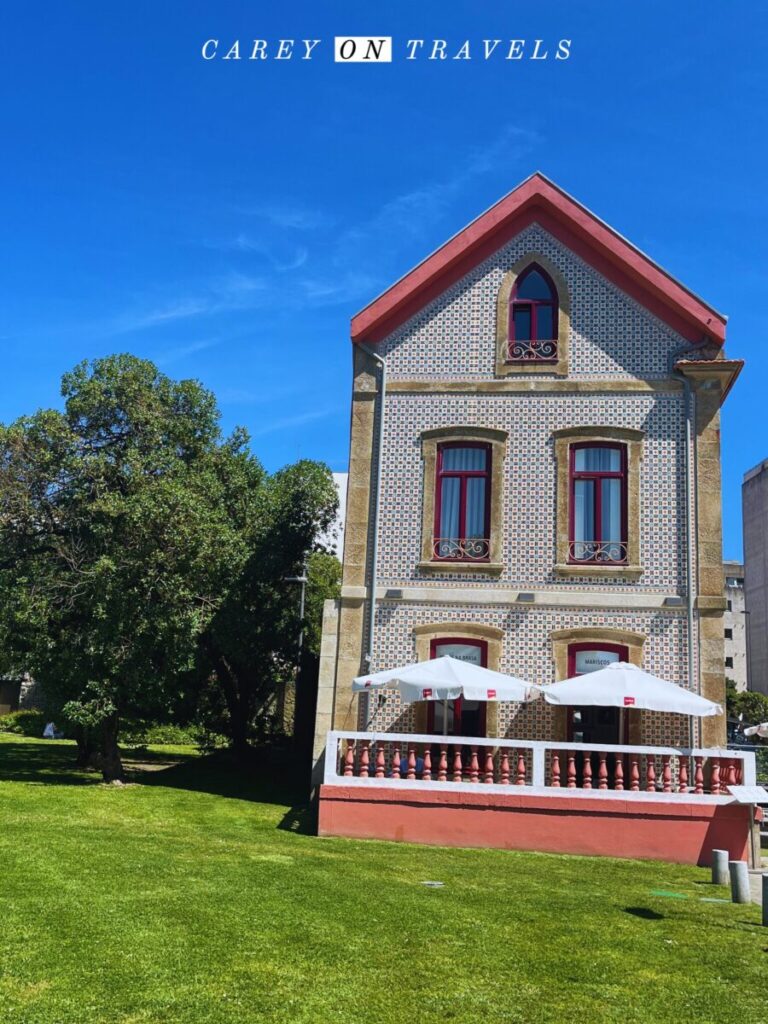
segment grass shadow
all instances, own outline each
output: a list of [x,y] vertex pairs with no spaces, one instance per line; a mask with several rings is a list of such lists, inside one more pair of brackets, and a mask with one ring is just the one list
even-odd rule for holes
[[295,805],[282,817],[277,829],[301,835],[316,835],[318,824],[318,809],[315,803],[309,801]]
[[[227,750],[205,755],[189,752],[126,746],[122,751],[127,782],[149,787],[156,786],[209,794],[225,798],[289,807],[277,828],[300,834],[313,834],[316,829],[316,811],[309,802],[309,774],[287,748],[266,748],[254,751],[251,760],[245,765],[238,764]],[[98,785],[103,782],[98,770],[80,768],[75,765],[76,745],[69,741],[42,741],[4,739],[0,744],[0,782],[18,782],[45,785]]]
[[645,920],[663,920],[665,915],[659,913],[649,908],[643,907],[629,907],[624,908],[624,912],[638,918]]
[[296,768],[286,750],[256,750],[252,759],[246,764],[238,764],[227,751],[189,758],[159,770],[145,770],[136,772],[130,780],[148,786],[154,785],[210,794],[232,799],[269,804],[290,805],[298,817],[308,798],[309,774]]
[[22,782],[36,784],[71,785],[95,785],[102,781],[100,773],[93,770],[80,768],[75,765],[76,747],[73,742],[55,741],[4,740],[0,744],[0,782]]

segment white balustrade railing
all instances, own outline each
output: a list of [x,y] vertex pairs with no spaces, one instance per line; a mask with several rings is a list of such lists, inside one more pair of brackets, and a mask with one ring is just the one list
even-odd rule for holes
[[648,799],[691,798],[713,801],[729,800],[729,785],[755,785],[756,777],[754,753],[717,748],[685,748],[631,745],[610,745],[468,737],[443,737],[434,735],[330,731],[327,740],[324,784],[329,785],[396,786],[432,789],[448,787],[468,791],[488,791],[487,787],[527,787],[527,792],[554,795],[565,789],[569,795]]

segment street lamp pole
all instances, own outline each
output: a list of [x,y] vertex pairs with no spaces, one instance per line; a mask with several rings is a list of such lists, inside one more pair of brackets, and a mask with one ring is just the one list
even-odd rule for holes
[[[298,639],[295,672],[295,684],[297,688],[300,671],[304,636],[304,625],[305,607],[308,564],[306,553],[303,559],[301,575],[283,578],[284,582],[295,583],[299,583],[301,587],[300,592],[300,599],[299,612],[301,627]],[[281,718],[285,725],[285,692],[283,692],[283,697],[281,714]]]

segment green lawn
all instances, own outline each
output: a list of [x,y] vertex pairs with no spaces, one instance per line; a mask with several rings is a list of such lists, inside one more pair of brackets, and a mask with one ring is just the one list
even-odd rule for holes
[[[261,784],[239,778],[182,748],[154,748],[137,768],[135,785],[112,788],[70,768],[72,747],[0,735],[0,1018],[2,1024],[276,1022],[439,1024],[569,1022],[723,1022],[763,1019],[768,965],[768,930],[759,927],[759,907],[701,901],[728,894],[707,884],[707,871],[670,865],[490,851],[464,851],[314,838],[308,831],[308,816],[274,780],[273,770]],[[440,880],[443,888],[424,887],[424,880]]]

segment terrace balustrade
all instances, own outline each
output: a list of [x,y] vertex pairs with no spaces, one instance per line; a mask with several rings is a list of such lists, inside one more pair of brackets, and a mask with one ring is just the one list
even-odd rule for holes
[[528,787],[529,791],[557,794],[564,790],[581,795],[651,799],[727,798],[730,785],[755,785],[755,754],[718,748],[688,748],[548,742],[469,737],[443,737],[427,735],[331,731],[327,736],[325,785],[367,785],[478,790],[484,787]]

